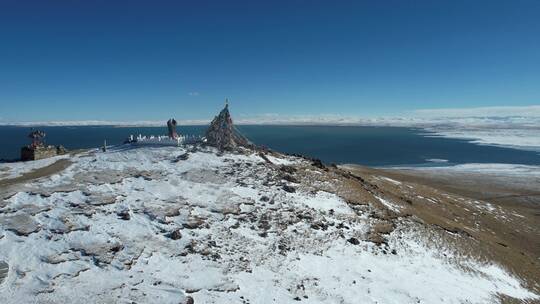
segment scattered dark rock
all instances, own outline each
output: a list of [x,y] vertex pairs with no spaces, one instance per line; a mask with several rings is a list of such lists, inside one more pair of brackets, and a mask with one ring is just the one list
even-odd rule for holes
[[264,215],[260,218],[258,225],[258,228],[265,231],[270,229],[271,227],[271,226],[266,215],[262,214]]
[[9,265],[5,262],[1,260],[0,261],[0,285],[1,285],[7,276],[9,271]]
[[263,153],[259,153],[258,155],[267,163],[273,165],[273,162],[269,160],[267,156]]
[[[309,221],[313,220],[313,215],[307,212],[302,212],[298,211],[297,213],[296,211],[296,215],[300,220],[304,220],[304,219]],[[292,211],[294,210],[289,210]]]
[[321,169],[326,169],[326,168],[320,159],[313,159],[312,164],[312,166],[314,166]]
[[187,296],[184,302],[184,304],[194,304],[194,300],[191,296]]
[[111,252],[116,253],[123,249],[123,245],[119,244],[115,244],[117,245],[113,245],[110,249]]
[[293,187],[288,185],[284,185],[282,188],[283,190],[287,192],[292,193],[296,192],[296,189]]
[[353,237],[349,238],[347,241],[350,243],[354,245],[359,245],[360,243],[358,239]]
[[193,218],[188,220],[188,222],[184,223],[183,222],[183,227],[189,229],[196,229],[203,225],[205,223],[203,219],[197,218]]
[[377,245],[378,246],[380,246],[387,243],[386,239],[380,234],[378,233],[370,233],[367,240]]
[[294,183],[298,183],[298,180],[292,176],[288,174],[286,174],[282,176],[282,179],[286,180],[286,181]]
[[327,223],[319,222],[315,222],[310,225],[311,228],[315,230],[321,230],[325,231],[327,230],[329,225]]
[[279,251],[279,253],[285,255],[285,254],[289,249],[290,251],[290,248],[285,242],[281,241],[280,242],[277,247],[278,247]]
[[173,161],[175,163],[176,163],[180,161],[187,160],[189,157],[189,153],[186,153],[182,154],[176,157]]
[[342,223],[339,223],[336,227],[336,228],[341,229],[350,229],[349,227]]
[[166,235],[167,237],[173,240],[178,240],[182,238],[182,233],[181,235],[180,229],[175,229],[175,230],[171,232]]
[[296,172],[298,170],[292,166],[286,165],[282,165],[281,167],[280,165],[280,170],[283,172],[290,174],[292,174]]
[[183,248],[187,251],[185,252],[192,254],[196,252],[195,248],[196,244],[196,242],[192,240],[189,244],[188,244]]
[[149,173],[147,172],[142,172],[144,173],[135,174],[134,177],[137,178],[142,178],[146,181],[151,181],[152,179],[149,175],[148,177]]
[[130,215],[128,210],[125,210],[118,212],[117,215],[119,219],[126,220],[130,220]]
[[58,145],[60,146],[56,146],[56,151],[58,155],[62,155],[68,153],[68,150],[62,145]]
[[270,198],[267,196],[263,196],[259,199],[261,200],[259,201],[266,202],[270,201]]

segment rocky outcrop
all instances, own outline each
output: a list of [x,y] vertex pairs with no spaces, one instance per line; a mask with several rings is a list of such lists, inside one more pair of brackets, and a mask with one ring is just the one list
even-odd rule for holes
[[212,121],[206,132],[205,136],[208,144],[216,147],[221,150],[231,150],[240,147],[251,147],[252,145],[247,138],[246,138],[235,128],[228,107],[227,103],[224,108]]

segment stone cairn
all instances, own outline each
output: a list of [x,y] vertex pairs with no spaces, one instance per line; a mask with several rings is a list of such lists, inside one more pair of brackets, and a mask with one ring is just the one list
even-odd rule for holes
[[207,144],[217,147],[220,150],[232,150],[241,147],[253,147],[253,144],[236,129],[233,123],[228,107],[228,100],[226,100],[225,107],[212,121],[205,135]]
[[175,139],[178,138],[178,135],[176,130],[177,124],[176,120],[173,118],[172,118],[167,121],[168,133],[169,138]]

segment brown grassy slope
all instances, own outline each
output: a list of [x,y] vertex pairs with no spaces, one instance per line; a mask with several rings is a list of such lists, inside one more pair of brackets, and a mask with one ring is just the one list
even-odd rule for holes
[[[393,171],[381,170],[358,166],[342,166],[343,170],[362,178],[368,183],[377,187],[393,202],[402,206],[403,213],[410,214],[425,224],[464,236],[465,241],[458,245],[462,251],[482,259],[492,260],[497,262],[526,281],[526,285],[538,293],[540,289],[540,267],[538,258],[540,257],[540,205],[523,204],[518,189],[506,189],[478,180],[469,181],[468,187],[462,181],[472,178],[462,179],[455,177],[455,183],[450,179],[443,181],[430,178],[421,172],[416,175]],[[493,199],[493,193],[498,193],[504,199]]]

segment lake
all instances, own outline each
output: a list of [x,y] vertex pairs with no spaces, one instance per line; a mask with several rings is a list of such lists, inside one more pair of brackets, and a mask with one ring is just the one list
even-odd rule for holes
[[[398,127],[331,126],[252,126],[244,125],[237,128],[255,144],[266,146],[280,152],[302,154],[317,158],[329,163],[353,163],[374,166],[393,166],[408,165],[417,166],[474,163],[501,163],[535,165],[540,165],[540,153],[507,148],[473,144],[466,140],[431,137],[427,137],[425,131],[419,129]],[[122,143],[130,134],[155,135],[166,134],[166,127],[132,127],[88,126],[64,127],[38,127],[47,133],[46,143],[54,145],[61,144],[70,149],[102,147],[104,139],[109,145]],[[0,148],[0,159],[15,159],[19,157],[20,148],[31,141],[26,137],[32,128],[24,127],[0,126],[0,137],[2,141]],[[200,135],[204,133],[206,126],[179,126],[178,131],[183,134]]]

